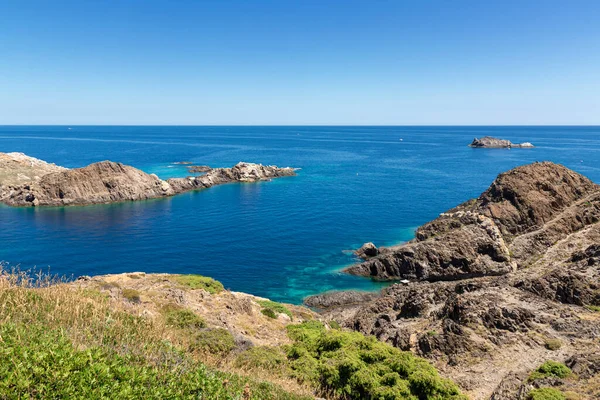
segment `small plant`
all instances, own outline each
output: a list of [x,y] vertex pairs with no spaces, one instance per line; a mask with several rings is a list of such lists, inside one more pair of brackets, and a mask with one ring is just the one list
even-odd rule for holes
[[559,362],[550,360],[545,362],[532,373],[529,378],[529,381],[533,381],[537,379],[548,377],[561,378],[566,378],[572,374],[572,370],[565,365]]
[[561,348],[562,344],[562,342],[558,339],[546,339],[545,342],[545,347],[549,350],[557,350]]
[[329,323],[330,328],[333,329],[337,330],[341,330],[341,326],[340,325],[337,321],[333,320],[332,319]]
[[435,330],[431,330],[427,332],[427,335],[430,336],[437,336],[438,334],[439,333]]
[[202,289],[212,294],[217,294],[223,291],[224,287],[222,283],[209,277],[199,275],[191,274],[186,275],[172,275],[171,279],[180,284],[184,286],[188,287],[192,289]]
[[204,320],[199,316],[191,310],[182,308],[178,306],[172,305],[168,305],[163,308],[163,312],[165,313],[165,321],[167,325],[173,326],[179,328],[187,328],[198,329],[205,328],[206,324]]
[[261,311],[262,314],[270,318],[275,319],[277,318],[278,314],[276,314],[274,310],[269,308],[263,308]]
[[140,294],[137,290],[131,289],[123,289],[122,294],[123,297],[129,301],[133,303],[138,303],[142,300],[140,298]]
[[280,303],[268,300],[260,300],[256,302],[262,307],[261,312],[265,315],[271,318],[277,318],[278,314],[282,313],[288,316],[293,320],[293,315],[289,309]]
[[587,308],[591,311],[598,312],[600,312],[600,306],[594,305],[587,305],[586,308]]
[[202,352],[214,354],[226,354],[232,351],[235,347],[235,340],[228,330],[220,328],[209,328],[201,330],[195,334],[193,342],[190,346],[190,351],[198,350]]
[[567,400],[566,396],[560,391],[556,389],[552,388],[538,388],[540,389],[535,389],[530,392],[527,397],[528,400]]

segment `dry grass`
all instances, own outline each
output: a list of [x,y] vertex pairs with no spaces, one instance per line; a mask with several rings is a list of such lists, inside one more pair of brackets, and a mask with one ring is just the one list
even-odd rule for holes
[[81,349],[100,347],[124,356],[138,356],[150,362],[165,363],[165,357],[171,357],[177,353],[165,349],[179,349],[183,355],[167,362],[178,364],[192,362],[201,362],[221,371],[251,378],[256,381],[266,381],[281,387],[287,392],[305,396],[312,395],[313,389],[300,385],[294,379],[276,376],[270,372],[237,368],[234,365],[235,354],[228,355],[216,354],[196,346],[194,331],[188,328],[183,329],[167,325],[166,314],[160,312],[143,317],[143,306],[133,307],[122,302],[112,300],[104,293],[91,289],[84,289],[60,279],[41,274],[34,276],[16,269],[8,269],[0,263],[0,324],[7,323],[44,326],[47,330],[58,330],[65,333],[76,348]]

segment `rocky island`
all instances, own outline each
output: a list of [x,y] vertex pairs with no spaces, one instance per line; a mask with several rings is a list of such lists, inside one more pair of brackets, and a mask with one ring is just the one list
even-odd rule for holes
[[500,139],[489,136],[487,136],[480,138],[475,138],[469,146],[475,148],[534,148],[533,144],[526,142],[518,144],[513,143],[508,140]]
[[189,191],[203,189],[222,184],[234,182],[254,182],[295,175],[295,169],[240,162],[232,168],[220,168],[210,169],[205,175],[182,178],[172,178],[164,181],[154,174],[149,174],[130,166],[110,161],[97,162],[83,168],[67,169],[18,153],[0,153],[0,202],[13,206],[58,206],[99,204],[150,199],[171,196]]
[[[551,393],[561,399],[571,392],[571,398],[585,399],[600,398],[600,301],[600,187],[583,176],[561,165],[545,162],[522,166],[501,174],[481,196],[446,212],[417,230],[415,240],[382,250],[368,244],[360,253],[366,260],[345,270],[349,273],[384,280],[403,280],[404,284],[394,284],[376,294],[353,292],[328,293],[308,298],[305,303],[321,309],[323,317],[334,319],[343,326],[377,338],[396,347],[430,359],[447,376],[452,377],[472,399],[512,400],[533,398],[536,393]],[[546,372],[549,368],[558,368],[565,373],[553,375]]]

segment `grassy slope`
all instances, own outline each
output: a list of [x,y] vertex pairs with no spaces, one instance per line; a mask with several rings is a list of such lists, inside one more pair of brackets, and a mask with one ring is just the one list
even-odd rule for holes
[[[144,317],[135,315],[98,291],[44,281],[35,285],[23,274],[4,272],[0,271],[0,398],[103,398],[136,399],[140,398],[253,399],[307,399],[312,392],[331,399],[463,399],[454,383],[440,377],[432,366],[424,360],[357,333],[330,329],[316,321],[287,326],[290,343],[269,348],[255,347],[245,350],[237,348],[232,336],[226,329],[211,327],[197,314],[181,306],[165,306],[158,315]],[[269,302],[260,306],[286,311],[285,306]]]

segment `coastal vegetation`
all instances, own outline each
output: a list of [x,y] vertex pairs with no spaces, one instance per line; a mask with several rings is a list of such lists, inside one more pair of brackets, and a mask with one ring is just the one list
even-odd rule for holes
[[211,294],[219,293],[224,290],[222,283],[212,278],[199,275],[191,274],[187,274],[185,275],[173,275],[172,278],[174,281],[188,288],[193,289],[201,289],[205,290]]
[[[233,334],[226,329],[213,326],[191,309],[172,303],[163,305],[153,317],[133,312],[149,306],[145,299],[148,294],[126,287],[128,281],[139,284],[149,277],[144,275],[133,277],[123,274],[124,283],[100,286],[107,291],[96,290],[40,275],[33,277],[17,270],[0,270],[0,341],[0,398],[125,398],[276,399],[306,399],[318,395],[331,399],[464,399],[456,385],[440,376],[427,361],[361,334],[334,329],[316,320],[287,325],[286,342],[265,346],[240,347]],[[294,318],[292,310],[283,304],[258,299],[258,306]],[[120,292],[121,296],[109,297],[110,290]],[[191,287],[203,280],[193,276]],[[139,300],[131,303],[132,296]]]
[[[134,315],[118,307],[102,293],[92,290],[75,288],[71,285],[42,276],[33,277],[14,271],[0,271],[0,364],[0,398],[12,399],[25,398],[102,398],[137,399],[141,398],[260,399],[286,399],[295,400],[312,398],[301,394],[294,394],[260,378],[254,379],[229,372],[222,372],[210,367],[184,349],[182,331],[188,332],[200,322],[181,310],[168,310],[165,319],[151,319]],[[199,346],[210,350],[230,348],[231,341],[225,340],[223,332],[215,330],[200,330],[192,340]],[[175,332],[169,328],[169,324],[177,325]]]

